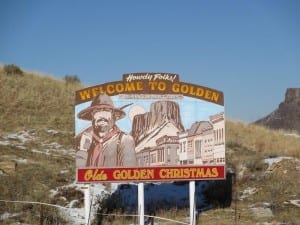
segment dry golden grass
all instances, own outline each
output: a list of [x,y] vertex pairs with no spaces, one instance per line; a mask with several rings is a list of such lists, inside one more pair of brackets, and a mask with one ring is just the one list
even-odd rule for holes
[[288,131],[278,130],[271,130],[267,128],[260,126],[252,124],[247,124],[238,122],[226,121],[226,142],[229,146],[234,145],[241,146],[249,150],[262,155],[267,156],[287,156],[300,158],[300,135],[295,133],[289,133]]
[[66,84],[64,81],[55,79],[49,76],[25,72],[23,76],[14,74],[8,75],[4,74],[3,70],[0,66],[0,82],[1,87],[0,92],[1,96],[0,101],[0,118],[2,131],[20,130],[26,128],[39,128],[44,127],[70,131],[74,129],[74,119],[73,115],[74,107],[74,96],[75,90],[82,88],[80,84]]

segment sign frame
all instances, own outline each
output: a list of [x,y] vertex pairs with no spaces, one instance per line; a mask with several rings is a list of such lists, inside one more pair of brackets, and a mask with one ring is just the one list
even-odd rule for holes
[[[75,133],[76,165],[76,179],[78,183],[115,182],[133,182],[210,180],[225,179],[226,175],[225,164],[225,130],[224,97],[223,92],[196,84],[181,82],[178,74],[168,73],[129,73],[123,75],[123,80],[96,85],[79,90],[75,92]],[[123,136],[115,146],[120,146],[120,140],[126,139],[124,146],[130,148],[121,156],[115,158],[106,152],[114,153],[115,144],[108,143],[109,139],[101,136],[102,129],[96,126],[96,111],[105,109],[112,113],[116,124],[109,131],[119,128],[107,135],[111,140],[121,132]],[[134,147],[136,165],[131,165],[132,160],[127,156],[132,153]],[[93,145],[93,151],[98,153],[93,155],[90,153]],[[121,130],[126,127],[126,131]]]

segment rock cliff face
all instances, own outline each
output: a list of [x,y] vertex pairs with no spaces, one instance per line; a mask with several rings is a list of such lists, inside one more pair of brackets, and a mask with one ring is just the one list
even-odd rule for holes
[[179,106],[176,102],[168,101],[158,101],[151,104],[150,111],[143,114],[136,115],[133,120],[131,133],[135,140],[138,151],[143,147],[150,147],[150,142],[155,144],[155,140],[169,132],[169,135],[175,134],[184,130],[184,128],[181,122],[180,111]]
[[288,131],[294,130],[300,133],[300,88],[288,88],[285,95],[285,98],[284,102],[280,103],[278,108],[270,114],[263,118],[255,122],[255,124],[260,124],[268,127],[274,129],[281,129],[290,130]]

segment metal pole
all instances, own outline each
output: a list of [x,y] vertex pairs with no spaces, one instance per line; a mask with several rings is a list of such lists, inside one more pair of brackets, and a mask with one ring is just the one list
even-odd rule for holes
[[92,193],[92,198],[91,198],[89,212],[88,219],[88,223],[87,224],[89,225],[91,220],[91,211],[93,199],[93,195]]
[[139,225],[144,225],[144,183],[138,183],[138,207],[139,221]]
[[196,225],[196,221],[195,204],[195,181],[190,181],[189,184],[189,192],[190,208],[190,225]]
[[89,225],[90,208],[90,203],[91,205],[90,198],[90,189],[88,184],[86,184],[86,186],[85,184],[83,188],[84,190],[84,200],[85,216],[85,224],[88,225]]
[[44,221],[44,209],[43,205],[40,205],[40,225],[43,225]]

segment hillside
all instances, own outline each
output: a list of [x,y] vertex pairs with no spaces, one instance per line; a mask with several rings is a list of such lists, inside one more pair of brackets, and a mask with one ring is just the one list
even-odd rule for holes
[[0,92],[1,96],[0,101],[0,111],[1,131],[7,131],[20,130],[25,128],[29,129],[36,128],[53,128],[61,130],[70,131],[74,131],[74,91],[80,88],[80,84],[67,83],[62,80],[57,80],[52,77],[45,75],[37,74],[29,72],[24,72],[23,75],[15,74],[5,74],[2,67],[0,67]]
[[274,129],[284,129],[288,131],[297,131],[300,135],[300,88],[288,88],[286,91],[284,101],[279,104],[278,108],[268,115],[256,121],[255,124],[257,124],[265,126]]
[[[82,189],[74,184],[75,177],[74,144],[74,90],[81,88],[80,84],[68,84],[64,81],[39,74],[26,73],[22,76],[12,74],[5,75],[0,67],[1,94],[0,105],[0,122],[1,126],[0,135],[0,200],[43,202],[71,208],[72,212],[82,207],[83,201]],[[236,181],[233,185],[233,200],[230,206],[223,208],[217,203],[211,205],[211,209],[201,213],[199,217],[199,224],[252,224],[300,224],[299,208],[300,204],[299,176],[300,166],[300,137],[296,134],[289,134],[282,130],[272,130],[256,125],[248,125],[240,122],[226,121],[226,162],[228,170],[234,172]],[[0,224],[39,224],[41,207],[33,204],[17,204],[0,201]],[[62,216],[57,210],[47,206],[43,213],[45,224],[76,224],[67,217]],[[181,211],[177,208],[172,208],[165,211],[157,206],[156,215],[185,221],[189,209]],[[208,195],[215,201],[218,195],[222,199],[222,181],[209,182],[210,187]],[[104,190],[114,190],[110,185],[105,185]],[[118,221],[114,224],[129,224],[124,220]],[[126,189],[118,189],[120,195]],[[160,202],[167,202],[163,198]],[[171,224],[158,222],[164,225]]]

